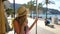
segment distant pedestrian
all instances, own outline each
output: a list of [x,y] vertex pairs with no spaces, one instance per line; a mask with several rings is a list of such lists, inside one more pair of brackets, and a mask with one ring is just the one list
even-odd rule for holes
[[51,24],[50,23],[50,21],[46,19],[45,20],[45,25]]

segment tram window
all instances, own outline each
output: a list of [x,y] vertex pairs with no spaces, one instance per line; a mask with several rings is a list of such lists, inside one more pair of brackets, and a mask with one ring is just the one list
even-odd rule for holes
[[[19,16],[17,15],[18,12],[17,12],[19,8],[22,6],[24,6],[26,9],[28,9],[28,13],[27,13],[27,19],[26,19],[26,22],[27,22],[29,27],[32,25],[35,19],[37,17],[38,19],[37,23],[34,25],[34,27],[29,31],[29,34],[48,34],[51,33],[54,34],[54,33],[57,33],[53,31],[53,29],[49,30],[50,28],[49,27],[52,27],[50,26],[51,24],[55,19],[51,17],[54,17],[57,14],[57,18],[56,18],[57,20],[56,20],[58,22],[60,23],[59,19],[60,15],[58,15],[58,14],[60,14],[60,12],[59,9],[57,10],[56,9],[58,9],[56,8],[56,9],[54,7],[56,7],[58,5],[59,6],[57,3],[55,4],[53,1],[52,2],[49,0],[49,1],[48,0],[37,0],[37,1],[36,0],[6,0],[6,1],[4,1],[4,9],[5,11],[4,12],[5,12],[5,18],[6,18],[6,20],[8,22],[7,24],[10,26],[6,26],[9,27],[7,30],[9,30],[9,32],[8,33],[10,32],[10,33],[13,33],[13,34],[17,32],[14,31],[14,27],[12,23],[16,17],[17,18]],[[24,27],[24,32],[26,30],[26,27]],[[53,26],[55,25],[56,26],[56,24],[58,24],[59,23],[53,24]],[[46,27],[46,24],[49,24],[47,25],[48,27]],[[45,2],[48,1],[47,3]],[[60,1],[59,2],[57,1],[59,3]],[[36,2],[38,2],[36,3]],[[53,3],[51,4],[51,3]],[[56,11],[54,12],[54,11]],[[59,25],[58,26],[59,27]],[[10,28],[10,30],[9,29]],[[55,2],[56,2],[56,1]],[[54,4],[54,5],[53,4]],[[57,4],[57,5],[56,4]],[[56,5],[56,6],[55,5]],[[52,9],[51,8],[52,8]],[[54,9],[53,8],[54,8]],[[22,9],[23,10],[23,9]],[[23,14],[23,13],[22,13]],[[19,17],[20,18],[20,17]],[[18,20],[18,19],[17,19]],[[47,21],[47,22],[46,22]],[[28,28],[28,27],[27,27]],[[49,28],[49,29],[48,29]],[[59,30],[60,30],[60,29]],[[10,31],[11,31],[11,32]],[[53,31],[53,32],[52,32]]]

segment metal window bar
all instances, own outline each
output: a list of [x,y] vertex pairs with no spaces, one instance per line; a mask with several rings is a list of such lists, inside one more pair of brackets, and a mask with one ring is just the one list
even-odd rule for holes
[[[15,19],[15,0],[13,0],[13,5],[14,17]],[[15,30],[14,33],[15,34]]]
[[[38,18],[38,0],[34,0],[36,3],[33,4],[36,4],[36,18]],[[37,22],[36,24],[36,34],[37,34]],[[32,14],[33,14],[33,13],[32,12]],[[31,0],[31,1],[32,1],[32,0]]]
[[15,17],[15,0],[13,0],[13,5],[14,15],[14,19]]
[[[36,18],[38,18],[38,0],[36,0]],[[37,34],[37,22],[36,24],[36,34]]]

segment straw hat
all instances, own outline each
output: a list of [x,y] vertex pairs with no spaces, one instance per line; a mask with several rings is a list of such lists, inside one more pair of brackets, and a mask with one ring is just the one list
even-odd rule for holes
[[23,6],[22,6],[18,8],[17,12],[19,16],[22,16],[27,15],[27,11],[29,11]]

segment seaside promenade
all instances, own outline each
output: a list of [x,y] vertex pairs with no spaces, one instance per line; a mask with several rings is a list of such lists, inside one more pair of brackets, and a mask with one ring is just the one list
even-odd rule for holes
[[[54,26],[54,28],[48,27],[50,26],[45,26],[44,20],[40,19],[38,19],[37,24],[37,34],[60,34],[60,25],[53,24]],[[36,23],[35,26],[30,30],[29,34],[36,34]],[[28,18],[28,22],[29,28],[30,26],[34,21],[34,19],[28,17],[27,20]],[[14,34],[14,30],[11,31],[6,34]]]

